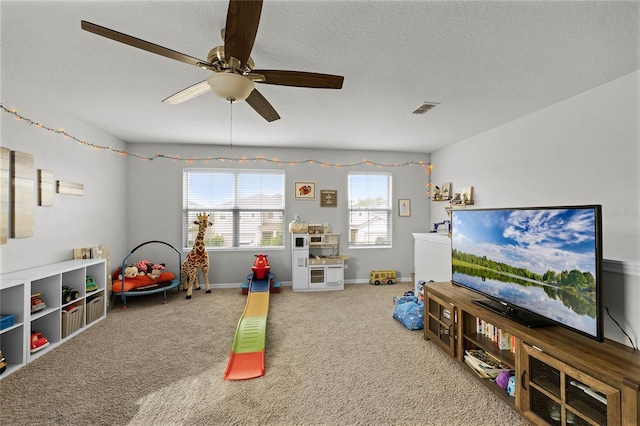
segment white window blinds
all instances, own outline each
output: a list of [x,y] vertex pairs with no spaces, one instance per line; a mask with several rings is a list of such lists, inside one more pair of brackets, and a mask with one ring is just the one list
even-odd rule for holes
[[285,248],[282,236],[284,216],[284,171],[280,170],[189,169],[183,169],[183,245],[186,249],[192,247],[198,231],[198,226],[193,224],[198,214],[203,212],[209,214],[209,220],[212,224],[207,230],[204,240],[207,249],[229,249],[241,247],[261,248],[270,247]]
[[368,247],[391,246],[392,212],[392,175],[388,173],[378,173],[350,172],[348,176],[349,230],[349,247]]

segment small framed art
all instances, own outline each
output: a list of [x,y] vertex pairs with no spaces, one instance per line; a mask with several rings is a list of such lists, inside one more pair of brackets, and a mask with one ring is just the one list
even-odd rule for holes
[[299,181],[294,183],[294,198],[297,199],[311,199],[311,200],[316,198],[316,186],[315,182],[301,182]]
[[337,190],[320,190],[320,206],[323,207],[337,207]]
[[450,200],[451,198],[451,190],[452,184],[448,182],[449,183],[446,183],[442,184],[441,195],[441,199],[444,200]]
[[411,204],[410,199],[399,199],[399,216],[402,217],[407,217],[411,216]]

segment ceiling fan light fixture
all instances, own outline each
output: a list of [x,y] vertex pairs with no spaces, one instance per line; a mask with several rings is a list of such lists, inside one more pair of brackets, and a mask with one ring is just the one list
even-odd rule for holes
[[232,72],[219,72],[211,75],[207,80],[207,82],[215,94],[219,97],[231,102],[242,101],[246,99],[251,93],[255,86],[254,82],[249,78]]

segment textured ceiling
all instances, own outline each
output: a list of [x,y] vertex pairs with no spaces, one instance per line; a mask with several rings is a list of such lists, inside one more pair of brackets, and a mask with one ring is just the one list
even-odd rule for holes
[[[92,124],[125,141],[148,143],[186,143],[228,145],[232,125],[234,145],[399,151],[427,153],[508,122],[640,69],[639,2],[525,1],[265,1],[252,57],[257,68],[305,71],[344,75],[343,90],[308,89],[268,85],[256,86],[283,118],[268,124],[244,102],[231,105],[209,93],[176,106],[160,103],[164,98],[207,77],[210,72],[82,31],[79,24],[82,19],[206,60],[209,49],[222,44],[220,33],[226,22],[227,1],[4,1],[0,2],[1,28],[1,85],[15,93],[26,93]],[[426,114],[417,116],[411,112],[426,101],[440,104]],[[5,107],[21,109],[20,98],[0,99]]]

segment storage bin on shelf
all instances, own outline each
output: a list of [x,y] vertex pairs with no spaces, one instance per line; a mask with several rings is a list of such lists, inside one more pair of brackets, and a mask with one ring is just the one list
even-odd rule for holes
[[103,312],[103,307],[104,305],[102,296],[99,296],[87,301],[86,323],[88,324],[100,318]]
[[62,338],[65,338],[81,328],[82,324],[83,314],[83,305],[70,305],[62,308]]
[[11,327],[14,325],[15,315],[13,314],[8,314],[6,315],[0,315],[0,330]]

